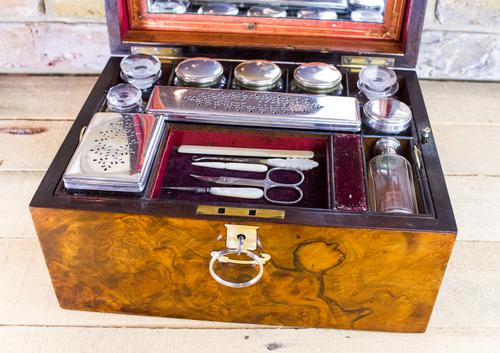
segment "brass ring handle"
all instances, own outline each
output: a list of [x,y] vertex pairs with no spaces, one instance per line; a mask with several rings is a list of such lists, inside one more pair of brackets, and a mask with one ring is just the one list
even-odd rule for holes
[[[257,255],[250,251],[242,249],[241,250],[235,249],[226,249],[211,254],[212,256],[209,266],[209,271],[212,277],[219,283],[225,286],[233,288],[242,288],[250,286],[258,282],[261,278],[264,272],[264,264],[261,258]],[[230,254],[237,254],[242,253],[246,255],[252,259],[259,267],[259,271],[257,275],[249,281],[243,282],[233,282],[225,280],[216,273],[214,269],[214,266],[217,261]],[[229,261],[220,261],[224,263]]]

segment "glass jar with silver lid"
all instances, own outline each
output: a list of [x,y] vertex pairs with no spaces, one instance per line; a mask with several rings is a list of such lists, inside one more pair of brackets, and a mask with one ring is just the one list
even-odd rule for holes
[[247,12],[247,16],[254,17],[269,17],[280,18],[287,17],[287,11],[283,8],[276,6],[254,6],[250,8],[249,8]]
[[387,67],[375,65],[370,65],[365,67],[360,71],[357,85],[360,91],[369,99],[389,98],[396,94],[399,88],[396,73],[391,69]]
[[310,63],[306,63],[299,66],[294,70],[294,78],[291,84],[290,91],[300,93],[327,94],[339,95],[342,91],[342,73],[333,65],[320,62],[314,62]]
[[364,115],[363,122],[368,129],[378,133],[391,134],[398,134],[408,129],[412,120],[412,113],[410,107],[404,103],[396,99],[390,98],[383,98],[381,99],[371,100],[364,105],[363,109]]
[[224,76],[224,70],[222,64],[216,60],[204,57],[197,57],[193,58],[187,59],[177,65],[175,69],[175,74],[174,85],[181,86],[220,88],[224,88],[226,83],[226,79]]
[[264,90],[273,91],[283,91],[284,87],[282,77],[282,72],[279,66],[272,62],[264,60],[251,60],[240,63],[234,70],[234,78],[232,87],[236,89]]
[[209,15],[228,15],[233,16],[238,15],[239,11],[238,7],[233,4],[221,2],[210,2],[202,5],[198,10],[198,14]]
[[139,113],[143,111],[144,107],[144,103],[142,99],[142,94],[141,90],[131,84],[125,83],[121,83],[110,88],[106,96],[107,100],[107,111],[125,113]]
[[302,8],[297,11],[297,17],[299,18],[308,19],[331,20],[336,20],[338,16],[337,15],[336,11],[332,10],[332,9],[312,7],[305,7],[307,8]]
[[160,60],[155,56],[143,54],[133,54],[123,58],[120,64],[121,72],[121,78],[126,82],[131,84],[140,89],[144,90],[149,88],[162,76],[161,64]]

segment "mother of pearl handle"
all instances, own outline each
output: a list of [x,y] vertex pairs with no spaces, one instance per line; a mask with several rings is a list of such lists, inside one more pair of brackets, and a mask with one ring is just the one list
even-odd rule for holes
[[267,166],[262,164],[236,163],[214,162],[193,162],[192,165],[194,166],[210,168],[221,169],[240,171],[257,172],[265,172],[268,170]]
[[210,187],[210,194],[218,196],[230,197],[250,199],[258,199],[262,198],[264,194],[263,190],[258,188],[230,187]]

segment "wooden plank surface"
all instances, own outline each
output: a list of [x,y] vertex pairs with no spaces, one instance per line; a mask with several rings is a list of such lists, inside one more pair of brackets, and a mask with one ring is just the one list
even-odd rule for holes
[[392,352],[481,353],[500,352],[500,216],[500,159],[496,158],[500,153],[500,84],[489,83],[421,82],[459,227],[459,238],[451,258],[428,330],[425,334],[398,334],[333,330],[303,330],[266,328],[261,326],[81,312],[62,310],[58,306],[26,206],[87,95],[95,81],[96,77],[56,77],[0,76],[0,193],[2,197],[0,204],[0,352],[171,352],[266,352],[275,350],[286,352]]

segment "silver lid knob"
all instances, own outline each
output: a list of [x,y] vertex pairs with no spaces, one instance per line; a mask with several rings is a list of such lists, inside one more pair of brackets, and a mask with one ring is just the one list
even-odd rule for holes
[[275,85],[280,79],[282,75],[281,68],[272,62],[264,60],[252,60],[240,63],[234,70],[234,76],[237,81],[244,86],[257,87],[266,87]]
[[196,58],[191,58],[183,61],[176,66],[175,71],[176,76],[181,80],[188,83],[201,84],[206,84],[218,81],[223,76],[223,66],[218,61],[208,58],[198,57]]

